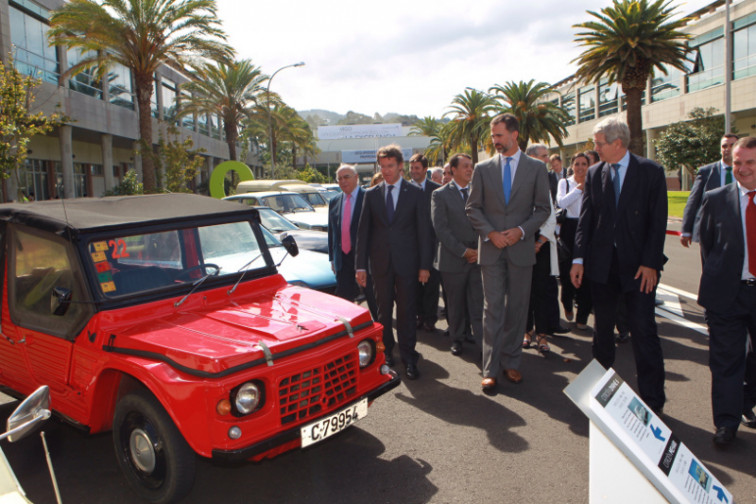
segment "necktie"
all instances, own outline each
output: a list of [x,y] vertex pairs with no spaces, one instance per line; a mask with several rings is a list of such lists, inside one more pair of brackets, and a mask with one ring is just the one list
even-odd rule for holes
[[748,251],[748,270],[752,275],[756,276],[756,203],[754,203],[754,198],[756,195],[756,191],[751,191],[747,193],[748,197],[748,203],[746,209],[746,239]]
[[615,162],[612,166],[614,170],[613,179],[614,190],[615,196],[615,205],[617,206],[619,201],[621,189],[620,182],[619,172],[620,164]]
[[351,222],[351,194],[347,194],[342,214],[341,237],[341,246],[344,254],[348,254],[351,250],[351,238],[350,234]]
[[468,197],[468,188],[467,187],[460,189],[460,190],[462,194],[463,200],[466,204]]
[[394,211],[394,203],[392,193],[394,186],[389,184],[386,188],[386,207],[387,219],[389,223],[393,223]]
[[512,157],[507,157],[506,162],[504,167],[503,184],[503,188],[505,199],[505,201],[508,205],[511,192],[512,181],[511,170],[511,166],[510,164]]
[[733,182],[732,167],[730,166],[726,166],[725,168],[726,172],[725,177],[725,184],[729,184]]

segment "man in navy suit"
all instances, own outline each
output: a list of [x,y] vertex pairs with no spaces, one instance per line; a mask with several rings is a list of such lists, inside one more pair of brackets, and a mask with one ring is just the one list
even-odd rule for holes
[[602,162],[590,167],[586,177],[582,205],[575,240],[570,278],[577,289],[584,280],[590,281],[594,303],[595,327],[592,355],[607,369],[614,364],[615,354],[614,327],[616,323],[618,302],[621,297],[625,301],[635,359],[639,393],[642,399],[657,413],[661,412],[665,401],[663,356],[655,318],[655,294],[660,272],[665,260],[663,252],[667,220],[667,195],[664,169],[656,163],[629,152],[630,131],[626,123],[610,117],[593,127],[594,143]]
[[[334,198],[329,203],[328,247],[330,263],[337,279],[335,295],[354,302],[360,292],[355,279],[355,249],[357,230],[365,192],[358,184],[358,177],[355,167],[343,163],[337,170],[336,175],[342,193]],[[377,318],[377,310],[372,289],[365,289],[365,296],[373,318]]]
[[[433,267],[431,267],[429,280],[425,283],[418,283],[417,312],[417,328],[431,332],[435,331],[435,324],[438,318],[438,311],[441,277],[439,271]],[[427,178],[428,166],[428,160],[423,154],[417,153],[412,156],[409,161],[411,182],[423,191],[423,198],[427,216],[426,226],[430,229],[431,246],[435,255],[436,247],[436,237],[431,218],[431,196],[434,191],[439,188],[439,184]]]
[[413,380],[419,377],[417,363],[419,355],[415,350],[416,338],[416,308],[417,282],[428,282],[433,254],[431,246],[432,242],[422,191],[402,178],[403,158],[401,148],[393,144],[378,149],[377,158],[384,181],[366,191],[358,228],[356,255],[356,281],[364,288],[367,283],[367,267],[369,259],[378,307],[379,322],[384,326],[383,339],[387,364],[393,365],[393,348],[395,344],[392,327],[393,306],[396,300],[397,322],[397,339],[407,379]]
[[706,192],[703,198],[700,221],[700,242],[702,269],[698,301],[705,309],[705,315],[709,331],[712,409],[716,431],[713,441],[717,446],[725,447],[734,440],[740,422],[749,427],[756,428],[756,416],[753,409],[756,404],[756,354],[751,340],[749,352],[749,334],[756,334],[756,137],[745,137],[735,143],[733,149],[733,175],[737,182]]
[[691,241],[698,242],[698,228],[697,223],[704,193],[712,189],[723,186],[733,181],[732,172],[732,147],[738,139],[737,135],[728,132],[721,138],[720,145],[722,157],[720,161],[702,166],[698,170],[684,210],[681,239],[681,243],[684,247],[688,247]]

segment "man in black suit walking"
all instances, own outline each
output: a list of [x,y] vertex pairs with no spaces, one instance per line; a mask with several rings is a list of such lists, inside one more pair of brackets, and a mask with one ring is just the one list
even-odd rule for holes
[[[441,277],[437,268],[431,267],[428,281],[424,283],[418,282],[417,309],[417,328],[431,332],[435,331],[435,324],[438,318],[438,309]],[[431,248],[435,255],[436,237],[430,215],[431,203],[431,194],[441,186],[427,178],[428,160],[423,154],[416,153],[409,160],[411,182],[423,191],[423,201],[427,217],[426,227],[430,228]]]
[[384,327],[383,340],[387,364],[393,365],[393,348],[395,344],[392,327],[392,316],[395,299],[397,308],[397,339],[407,378],[413,380],[419,377],[417,363],[419,355],[415,350],[416,338],[416,304],[417,282],[427,282],[430,274],[432,256],[430,230],[427,225],[427,215],[424,208],[422,191],[402,178],[403,156],[400,146],[390,145],[378,149],[377,158],[384,181],[366,191],[358,229],[356,253],[356,281],[365,288],[367,280],[366,271],[369,259],[377,298],[379,321]]
[[615,118],[607,118],[594,127],[594,143],[602,162],[590,167],[585,182],[582,207],[577,229],[570,275],[575,288],[579,288],[584,279],[590,281],[594,303],[595,329],[592,354],[606,369],[614,365],[615,353],[614,329],[619,298],[623,299],[626,305],[635,359],[639,393],[642,399],[657,413],[661,412],[665,401],[663,356],[655,318],[655,294],[660,272],[665,259],[663,251],[667,220],[667,197],[664,169],[656,163],[629,152],[630,131],[626,124]]
[[706,192],[703,198],[700,221],[700,241],[702,269],[698,301],[706,310],[705,315],[709,331],[712,408],[716,431],[713,442],[723,448],[734,440],[740,422],[749,427],[756,428],[756,416],[753,409],[756,404],[756,356],[748,336],[756,333],[756,137],[745,137],[735,143],[733,149],[733,175],[737,182]]
[[[342,192],[329,202],[328,246],[330,263],[337,279],[335,295],[354,302],[357,297],[360,289],[355,280],[355,249],[359,219],[361,212],[365,192],[358,184],[358,177],[355,167],[344,163],[336,171],[337,180]],[[377,319],[377,309],[374,294],[371,289],[365,289],[365,295],[372,317]]]
[[682,225],[681,244],[687,248],[691,242],[699,242],[698,236],[699,232],[697,224],[704,193],[708,191],[725,185],[733,181],[732,168],[732,147],[738,139],[737,135],[728,132],[721,138],[720,145],[722,157],[720,161],[703,166],[698,169],[694,183],[685,206]]

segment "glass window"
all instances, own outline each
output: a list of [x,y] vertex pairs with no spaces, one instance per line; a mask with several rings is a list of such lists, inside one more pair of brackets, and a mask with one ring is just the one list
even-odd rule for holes
[[745,77],[756,74],[756,24],[752,25],[733,32],[733,57],[734,73],[733,78],[736,79]]
[[30,15],[17,8],[9,6],[11,34],[11,41],[14,46],[15,67],[22,73],[57,84],[59,72],[59,66],[56,48],[48,45],[47,37],[48,26],[45,22]]
[[[622,109],[623,111],[627,109],[627,99],[625,93],[621,91],[621,86],[619,86],[621,97]],[[644,106],[646,103],[646,91],[644,90],[641,94],[641,106]]]
[[107,76],[107,81],[109,85],[110,102],[117,105],[133,109],[134,105],[133,89],[130,70],[124,66],[116,63],[112,67]]
[[591,84],[590,86],[586,86],[579,89],[579,121],[582,122],[595,119],[595,87]]
[[200,133],[205,135],[209,135],[209,130],[208,119],[206,114],[198,114],[197,119],[198,129]]
[[[10,266],[9,301],[14,321],[19,325],[61,336],[72,338],[80,325],[89,314],[91,304],[78,302],[84,300],[85,290],[80,280],[83,276],[76,266],[77,262],[70,257],[71,248],[66,241],[50,235],[33,234],[16,228],[14,235],[12,261]],[[54,289],[66,289],[72,293],[72,302],[63,315],[54,315],[51,309],[51,301]]]
[[155,118],[159,118],[158,97],[159,90],[158,83],[157,79],[153,77],[153,88],[151,98],[151,115]]
[[[185,128],[190,130],[194,130],[194,115],[186,115],[181,118],[181,126]],[[183,91],[181,93],[181,100],[186,102],[190,99],[190,95],[187,92]]]
[[[69,87],[74,90],[94,97],[100,99],[102,96],[101,82],[95,80],[91,70],[82,72],[74,76],[69,79]],[[67,51],[68,66],[72,67],[87,57],[88,51],[83,51],[78,48],[74,48]]]
[[161,101],[162,101],[161,105],[163,110],[163,119],[168,122],[172,122],[175,120],[177,109],[177,90],[176,83],[168,79],[164,78],[162,80]]
[[211,131],[211,136],[214,138],[220,139],[220,123],[218,117],[214,113],[209,115]]
[[613,114],[617,112],[619,107],[618,102],[618,84],[616,83],[608,84],[607,80],[602,80],[599,85],[599,117]]
[[724,66],[724,38],[720,37],[693,48],[695,63],[691,73],[688,78],[688,91],[691,92],[703,89],[723,83],[724,76],[723,72]]
[[87,172],[90,165],[81,163],[74,163],[74,197],[87,197],[87,183],[86,185],[87,177]]
[[25,166],[25,174],[22,178],[25,182],[25,187],[22,188],[29,200],[45,200],[49,199],[48,181],[49,177],[45,161],[36,159],[26,159]]
[[682,78],[682,73],[678,69],[664,65],[668,73],[669,74],[665,75],[659,71],[654,72],[657,74],[652,78],[651,97],[651,101],[655,102],[674,97],[679,95],[681,90],[680,86]]
[[142,293],[194,283],[206,275],[215,276],[231,275],[243,270],[263,269],[268,267],[250,222],[243,221],[230,223],[133,235],[117,236],[89,243],[89,256],[98,275],[98,283],[103,294],[109,297],[129,294]]
[[566,123],[567,126],[575,124],[576,120],[576,112],[575,93],[570,93],[563,96],[562,102],[562,106],[568,114],[570,119]]

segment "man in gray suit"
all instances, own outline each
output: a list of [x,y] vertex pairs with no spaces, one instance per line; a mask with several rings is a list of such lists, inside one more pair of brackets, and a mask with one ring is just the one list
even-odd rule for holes
[[704,193],[708,191],[728,184],[733,181],[732,168],[732,149],[739,137],[732,133],[727,133],[721,138],[720,147],[722,156],[721,160],[701,167],[697,171],[696,177],[685,206],[682,226],[681,243],[684,247],[688,247],[690,243],[699,241],[699,235],[698,222],[700,218],[700,211]]
[[519,383],[523,379],[519,369],[530,294],[532,267],[536,263],[534,237],[550,213],[549,186],[547,170],[542,162],[524,155],[518,147],[519,123],[512,114],[502,114],[491,120],[491,135],[493,143],[499,155],[478,164],[474,172],[466,212],[479,236],[478,261],[482,269],[484,298],[482,371],[483,375],[482,386],[485,393],[495,389],[497,376],[502,369],[506,378],[513,383]]
[[473,339],[480,344],[482,337],[482,317],[483,295],[481,273],[480,267],[477,263],[477,235],[465,212],[465,204],[469,197],[469,184],[472,178],[473,168],[471,157],[466,154],[456,154],[450,158],[450,167],[453,180],[432,193],[431,215],[438,243],[435,267],[440,271],[446,293],[447,319],[453,342],[451,349],[452,354],[461,355],[465,336],[467,313],[469,316]]

